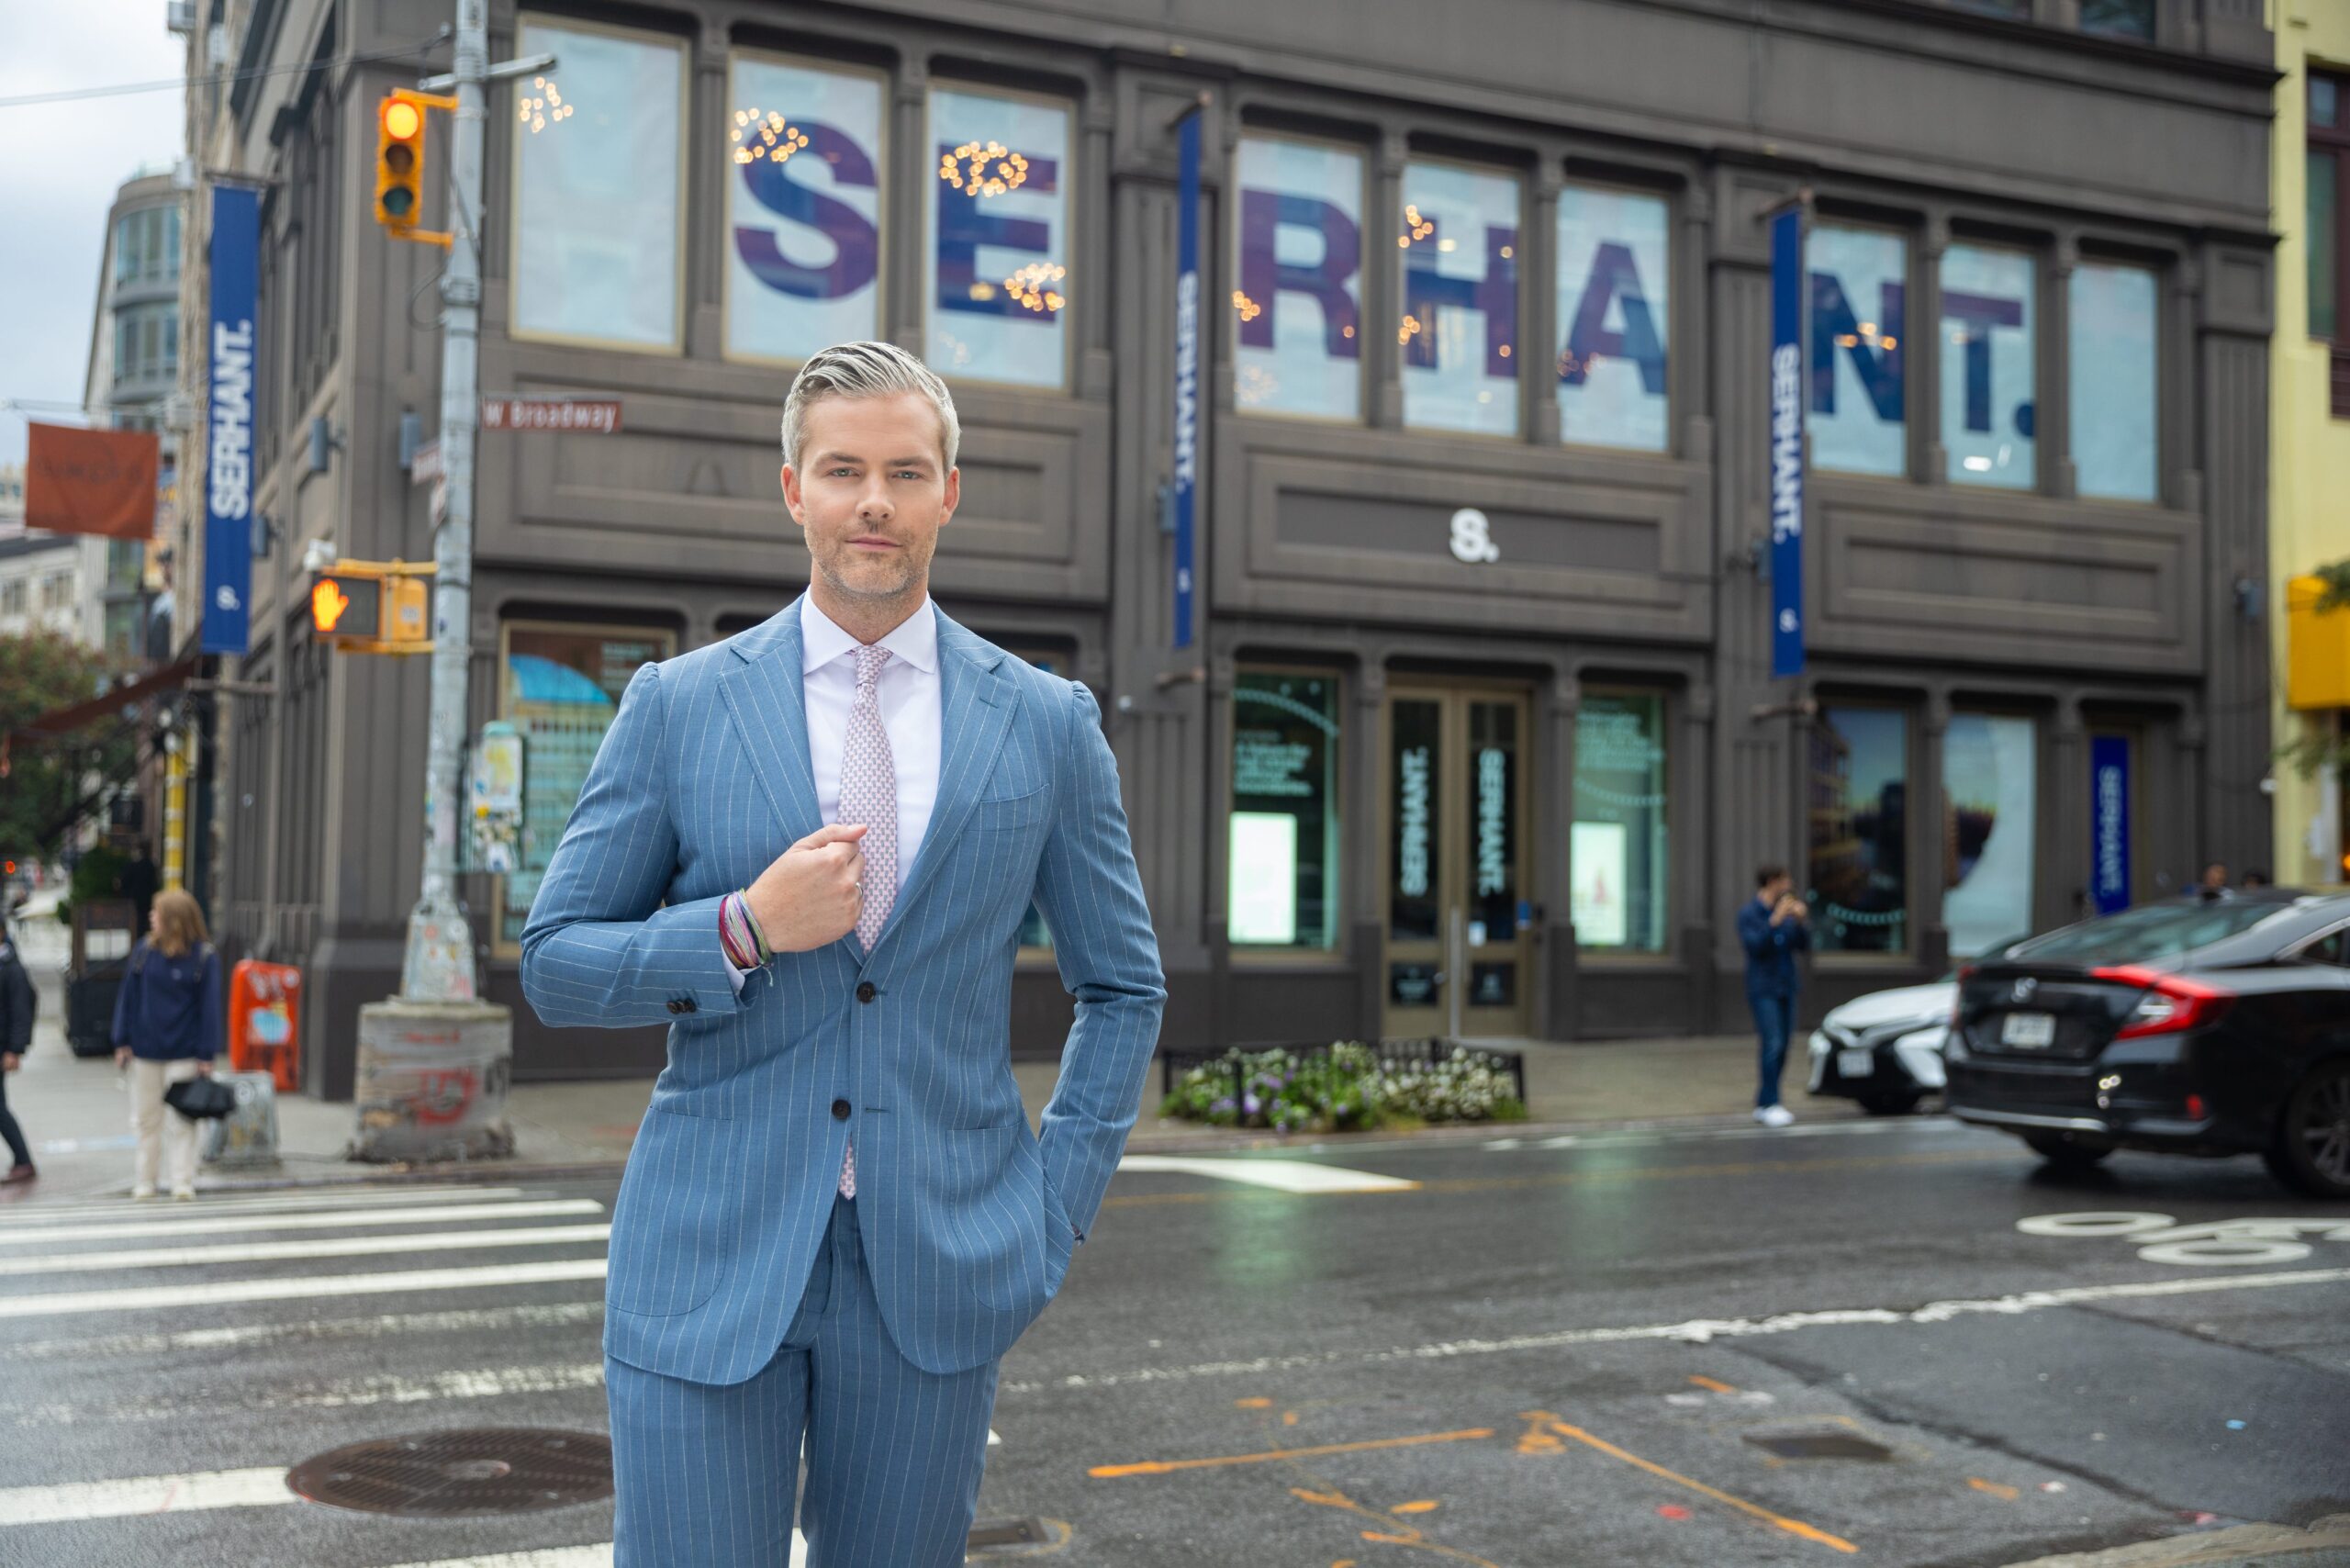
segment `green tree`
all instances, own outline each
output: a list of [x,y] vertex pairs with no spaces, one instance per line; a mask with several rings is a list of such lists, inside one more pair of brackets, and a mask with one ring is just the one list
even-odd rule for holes
[[[84,782],[90,776],[126,778],[135,757],[138,726],[112,714],[71,735],[37,739],[17,735],[9,744],[7,777],[0,779],[0,855],[53,860],[84,804]],[[100,691],[110,668],[102,652],[46,630],[17,636],[0,636],[0,736],[53,710],[90,699]]]

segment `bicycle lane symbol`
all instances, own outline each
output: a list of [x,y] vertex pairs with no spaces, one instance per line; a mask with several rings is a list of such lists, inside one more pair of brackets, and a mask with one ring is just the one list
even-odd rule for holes
[[2181,1225],[2171,1215],[2146,1212],[2111,1211],[2039,1215],[2018,1220],[2016,1230],[2029,1236],[2069,1239],[2118,1239],[2137,1243],[2141,1260],[2161,1264],[2212,1267],[2279,1264],[2309,1258],[2316,1241],[2350,1241],[2350,1221],[2334,1218],[2287,1217],[2250,1217]]

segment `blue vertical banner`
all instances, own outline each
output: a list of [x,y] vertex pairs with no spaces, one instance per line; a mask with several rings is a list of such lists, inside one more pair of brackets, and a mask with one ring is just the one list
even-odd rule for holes
[[1797,203],[1780,211],[1771,218],[1772,351],[1770,359],[1771,475],[1772,670],[1774,678],[1799,676],[1805,669],[1802,543],[1805,514],[1806,454],[1802,364],[1804,236],[1803,207]]
[[2132,853],[2130,803],[2130,739],[2120,735],[2098,735],[2091,741],[2091,787],[2092,902],[2098,915],[2113,913],[2130,908]]
[[255,319],[257,311],[258,192],[250,187],[217,184],[212,189],[207,430],[204,454],[206,522],[200,651],[243,655],[248,650],[252,539]]
[[1180,128],[1180,165],[1176,293],[1173,460],[1172,644],[1176,649],[1189,648],[1193,641],[1195,496],[1200,431],[1200,385],[1202,333],[1199,214],[1201,196],[1202,111],[1196,109],[1185,117]]

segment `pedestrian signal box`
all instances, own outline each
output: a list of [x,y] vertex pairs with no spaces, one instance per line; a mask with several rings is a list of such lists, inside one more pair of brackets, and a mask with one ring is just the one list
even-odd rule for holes
[[430,652],[430,579],[435,566],[396,562],[341,562],[314,575],[309,590],[313,640],[329,643],[341,651],[357,653],[413,654]]

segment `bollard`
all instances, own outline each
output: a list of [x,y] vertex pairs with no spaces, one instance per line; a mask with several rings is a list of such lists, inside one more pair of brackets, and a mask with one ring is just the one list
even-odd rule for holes
[[277,1120],[274,1103],[275,1085],[269,1072],[216,1072],[215,1077],[231,1086],[236,1095],[235,1107],[228,1116],[206,1122],[202,1155],[205,1164],[224,1167],[274,1166],[279,1162]]
[[357,1132],[349,1158],[368,1162],[438,1161],[510,1158],[515,1143],[505,1108],[511,1070],[511,1013],[503,1006],[475,1001],[446,1002],[397,999],[361,1007],[356,1068]]

